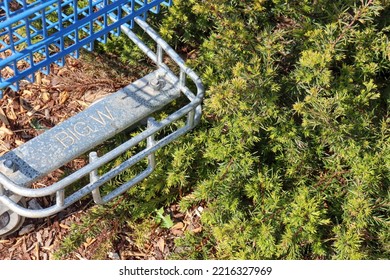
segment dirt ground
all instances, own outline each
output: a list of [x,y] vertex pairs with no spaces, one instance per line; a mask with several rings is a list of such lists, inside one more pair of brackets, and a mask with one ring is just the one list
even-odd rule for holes
[[[0,101],[0,155],[5,153],[35,137],[46,130],[81,111],[93,102],[105,95],[113,92],[137,79],[136,75],[127,74],[135,71],[127,71],[126,66],[113,67],[110,58],[90,54],[87,59],[78,60],[68,57],[66,67],[52,66],[50,75],[36,74],[36,80],[34,84],[22,83],[20,91],[16,92],[7,89]],[[29,260],[46,260],[53,259],[54,255],[63,239],[69,232],[71,224],[80,222],[83,215],[88,208],[92,206],[92,202],[82,202],[74,205],[69,209],[49,218],[43,219],[26,219],[21,229],[7,238],[0,239],[0,259]],[[202,230],[199,221],[200,213],[197,208],[184,214],[177,211],[177,206],[173,205],[172,212],[176,215],[175,219],[176,223],[171,229],[167,230],[155,227],[149,235],[149,242],[142,248],[137,248],[124,229],[112,251],[107,253],[106,259],[165,259],[174,249],[173,240],[183,234],[186,230],[198,232]],[[99,240],[88,240],[75,252],[71,254],[70,259],[90,259]],[[64,169],[75,170],[84,164],[82,160],[74,161],[63,168],[56,171],[33,187],[40,187],[49,185],[56,181],[62,174]],[[47,206],[52,202],[44,199],[31,202],[40,206]],[[2,75],[6,77],[8,69],[2,69]]]

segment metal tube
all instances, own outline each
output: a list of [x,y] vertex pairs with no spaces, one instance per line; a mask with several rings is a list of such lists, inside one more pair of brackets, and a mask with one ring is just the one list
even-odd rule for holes
[[[173,133],[158,141],[153,147],[145,149],[136,155],[122,163],[122,164],[113,169],[100,177],[96,182],[88,184],[73,194],[66,198],[65,198],[63,206],[54,205],[45,209],[34,210],[25,208],[19,205],[6,196],[0,196],[0,202],[19,215],[31,218],[40,218],[49,216],[57,213],[74,203],[84,196],[90,193],[94,189],[102,185],[109,180],[116,176],[142,159],[149,155],[183,135],[191,129],[192,127],[184,126]],[[131,180],[116,189],[104,197],[102,199],[104,203],[125,192],[132,186],[145,178],[153,172],[152,168],[148,167],[145,171],[139,174]]]
[[[177,63],[181,70],[185,74],[189,75],[195,84],[197,88],[197,96],[195,97],[189,89],[183,84],[181,89],[183,93],[187,95],[191,101],[196,98],[197,98],[201,101],[203,98],[204,92],[204,88],[201,80],[197,74],[193,70],[188,67],[177,53],[145,22],[141,19],[137,17],[135,20],[137,24],[147,32],[153,35],[152,37],[165,52],[175,63]],[[152,61],[158,64],[158,56],[132,31],[125,25],[121,26],[122,32],[128,36]],[[172,73],[174,75],[170,70],[168,66],[163,63],[158,67],[163,67],[168,73]]]
[[[148,155],[148,167],[154,170],[156,163],[155,157],[155,153],[150,153],[152,154]],[[153,134],[147,138],[147,148],[151,148],[156,144],[155,139],[155,135]],[[158,124],[155,120],[154,118],[148,118],[148,128],[150,128]]]
[[[92,191],[92,196],[95,203],[100,205],[104,203],[103,202],[101,196],[99,187]],[[97,169],[95,169],[91,171],[89,175],[90,177],[90,183],[92,183],[96,182],[99,178]],[[96,161],[98,158],[97,153],[95,152],[91,152],[89,155],[89,161],[92,162]]]
[[148,33],[148,35],[162,47],[166,54],[168,54],[178,65],[194,82],[197,88],[197,98],[202,99],[203,99],[204,92],[204,88],[200,78],[199,77],[193,70],[186,66],[184,61],[183,60],[159,35],[144,21],[138,17],[137,16],[134,20],[144,31]]
[[61,207],[64,206],[64,202],[65,194],[64,190],[60,190],[56,192],[56,202],[57,206]]
[[186,74],[184,70],[183,72],[183,68],[182,70],[181,68],[180,75],[179,79],[181,87],[185,87],[186,85]]
[[4,175],[0,172],[0,184],[2,184],[11,191],[22,196],[31,197],[40,197],[50,195],[64,188],[102,165],[107,163],[119,155],[125,152],[129,149],[133,147],[146,138],[162,129],[166,126],[182,117],[192,110],[198,104],[193,101],[172,114],[165,119],[159,122],[158,125],[144,131],[128,141],[99,158],[95,161],[90,163],[82,168],[76,171],[67,177],[59,181],[48,187],[40,189],[32,189],[20,186],[12,182]]
[[[100,203],[104,203],[114,198],[145,178],[155,169],[155,158],[154,153],[159,149],[181,136],[193,128],[195,124],[199,122],[201,114],[201,104],[204,92],[203,84],[198,76],[189,68],[184,63],[184,62],[165,41],[160,38],[144,21],[139,18],[135,18],[136,23],[142,28],[157,42],[158,46],[157,55],[152,51],[130,30],[126,27],[122,25],[122,30],[155,62],[161,62],[160,67],[167,71],[167,75],[174,77],[179,82],[180,90],[190,99],[190,103],[185,106],[161,121],[157,122],[151,118],[148,121],[148,128],[144,131],[101,157],[90,155],[90,163],[72,174],[48,187],[41,189],[31,189],[18,185],[14,183],[0,172],[0,184],[4,186],[0,191],[0,203],[21,216],[36,218],[49,216],[62,210],[77,201],[82,197],[92,192],[95,202]],[[146,157],[148,158],[148,167],[132,179],[102,198],[100,194],[99,187],[109,180]],[[56,193],[57,197],[57,204],[45,209],[35,210],[27,209],[19,205],[10,198],[5,195],[4,188],[12,192],[27,197],[38,197],[50,195]],[[97,169],[139,143],[146,139],[147,141],[147,148],[132,157],[113,169],[99,177],[97,173]],[[187,115],[186,125],[160,140],[155,141],[154,137],[156,133],[168,125],[181,118]],[[64,188],[89,173],[90,177],[90,183],[86,185],[68,197],[64,198]],[[180,68],[180,75],[179,80],[162,60],[163,51],[176,62]],[[195,83],[197,90],[197,97],[185,86],[186,74]]]
[[157,64],[159,68],[160,66],[163,62],[163,50],[160,44],[157,44]]
[[194,126],[194,122],[195,110],[191,110],[187,115],[187,124],[189,127],[193,127]]

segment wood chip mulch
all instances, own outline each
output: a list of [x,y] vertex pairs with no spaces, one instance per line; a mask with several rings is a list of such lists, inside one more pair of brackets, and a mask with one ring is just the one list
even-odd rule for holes
[[[183,236],[186,232],[195,233],[199,233],[203,230],[200,220],[203,210],[203,206],[196,207],[185,213],[178,212],[178,205],[172,205],[171,208],[174,225],[168,229],[164,229],[156,225],[145,235],[145,243],[139,245],[134,239],[131,228],[123,227],[116,235],[114,244],[108,249],[104,256],[100,256],[99,259],[114,260],[161,260],[168,259],[171,254],[178,253],[186,249],[175,246],[175,239]],[[88,205],[84,205],[84,209],[76,210],[77,206],[73,207],[74,213],[71,209],[52,218],[33,220],[28,218],[22,228],[16,233],[7,238],[0,240],[0,260],[48,260],[57,259],[56,253],[60,246],[63,240],[71,230],[71,225],[80,223]],[[96,259],[96,252],[99,248],[101,243],[112,237],[110,233],[102,230],[101,234],[93,238],[88,238],[75,250],[62,259],[86,260],[91,259]]]
[[26,219],[25,223],[19,231],[8,237],[0,240],[0,260],[47,260],[54,259],[54,255],[64,237],[66,236],[69,231],[71,223],[78,223],[83,212],[79,211],[61,220],[55,218],[53,222],[48,219],[46,221]]
[[186,232],[196,234],[201,233],[203,229],[200,220],[202,213],[204,210],[202,206],[194,207],[184,213],[180,212],[178,205],[174,204],[169,207],[170,214],[175,224],[171,228],[166,229],[156,225],[145,235],[145,241],[142,245],[136,243],[132,234],[132,229],[125,228],[117,236],[117,240],[112,249],[112,252],[108,252],[107,259],[134,260],[167,260],[172,254],[179,253],[187,249],[185,248],[177,247],[175,243],[175,239],[183,237]]
[[[36,74],[36,80],[34,84],[25,83],[17,93],[7,90],[0,102],[0,156],[17,147],[84,109],[96,100],[109,93],[114,92],[138,78],[134,75],[124,75],[122,71],[125,67],[114,69],[107,64],[107,59],[97,56],[92,59],[93,63],[69,58],[65,67],[52,66],[50,75]],[[91,204],[87,202],[81,202],[55,216],[44,219],[26,219],[20,230],[8,237],[0,239],[0,260],[47,260],[54,259],[61,242],[70,230],[70,226],[75,223],[81,223],[83,216]],[[103,259],[165,259],[182,248],[175,248],[174,240],[182,236],[187,232],[200,233],[202,229],[200,218],[203,208],[199,206],[185,213],[180,212],[177,205],[172,205],[170,211],[173,218],[174,224],[170,229],[163,229],[157,226],[149,231],[146,242],[142,246],[136,245],[129,228],[123,228],[118,231],[116,241]],[[70,254],[66,259],[89,259],[94,258],[94,253],[98,247],[101,240],[98,238],[86,240],[79,249]],[[78,159],[51,174],[46,178],[37,183],[32,187],[42,187],[50,185],[61,177],[65,169],[75,170],[84,164],[83,159]],[[33,202],[41,206],[47,206],[51,203],[50,199],[44,198]],[[105,238],[111,234],[102,232],[100,238]],[[9,69],[2,69],[2,74],[4,77]]]
[[[109,58],[90,53],[88,60],[82,59],[66,58],[66,66],[62,67],[53,64],[49,75],[44,75],[39,72],[35,74],[35,83],[21,82],[20,90],[16,92],[6,89],[3,97],[0,101],[0,156],[35,137],[59,123],[78,113],[100,98],[117,90],[137,79],[136,75],[126,73],[126,67],[113,68],[108,64]],[[51,259],[58,242],[67,232],[69,228],[68,223],[76,222],[81,214],[77,212],[70,214],[76,210],[71,208],[69,217],[59,220],[47,219],[47,221],[26,219],[20,235],[14,234],[8,239],[0,239],[0,259]],[[63,175],[64,171],[75,170],[86,163],[82,158],[73,161],[62,168],[53,172],[32,186],[34,188],[44,187],[50,185]],[[36,202],[41,206],[47,206],[51,203],[50,198],[44,197]],[[7,77],[7,71],[13,71],[8,68],[4,68],[0,70],[3,77]],[[26,66],[18,65],[19,69]]]

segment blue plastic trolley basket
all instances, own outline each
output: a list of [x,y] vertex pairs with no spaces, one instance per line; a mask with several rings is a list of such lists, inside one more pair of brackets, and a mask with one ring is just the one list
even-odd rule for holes
[[[155,167],[155,152],[193,128],[199,122],[204,89],[200,78],[187,66],[176,52],[145,22],[148,13],[159,13],[162,5],[168,6],[172,5],[172,0],[45,0],[7,0],[0,3],[0,70],[7,69],[4,75],[0,74],[0,90],[7,88],[18,91],[20,80],[33,82],[35,72],[40,71],[48,74],[52,63],[63,65],[67,54],[78,58],[80,48],[92,50],[95,42],[107,43],[108,36],[117,36],[121,33],[125,34],[156,64],[156,70],[123,88],[97,101],[83,111],[0,157],[0,236],[6,236],[17,230],[23,223],[25,217],[36,218],[51,216],[63,210],[86,195],[91,193],[96,204],[103,204],[123,193],[152,173]],[[139,134],[105,154],[98,157],[96,152],[89,152],[89,163],[77,171],[49,186],[32,190],[31,184],[79,156],[91,151],[98,145],[127,128],[142,124],[147,119],[147,125]],[[100,189],[105,183],[142,160],[147,160],[147,168],[109,193],[101,195]],[[98,174],[98,169],[127,151],[142,142],[146,142],[146,147],[104,174]],[[187,97],[187,104],[165,118],[157,121],[150,116],[181,96]],[[55,197],[53,204],[43,209],[30,209],[20,202],[27,198],[46,197]],[[155,134],[175,122],[184,118],[185,124],[161,139],[155,139]],[[148,47],[132,30],[136,24],[156,43],[155,51]],[[172,71],[165,62],[164,56],[170,57],[179,71]],[[186,85],[187,80],[192,81],[196,89],[195,94]],[[89,175],[89,183],[82,185],[79,179]],[[66,188],[76,182],[81,185],[77,190]]]

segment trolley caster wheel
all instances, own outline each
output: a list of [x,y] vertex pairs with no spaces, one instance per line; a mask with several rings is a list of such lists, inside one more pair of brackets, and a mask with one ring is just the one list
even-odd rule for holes
[[[0,238],[11,234],[18,230],[21,227],[25,220],[25,217],[21,216],[14,212],[10,210],[7,211],[0,215]],[[23,205],[25,203],[18,202]]]

